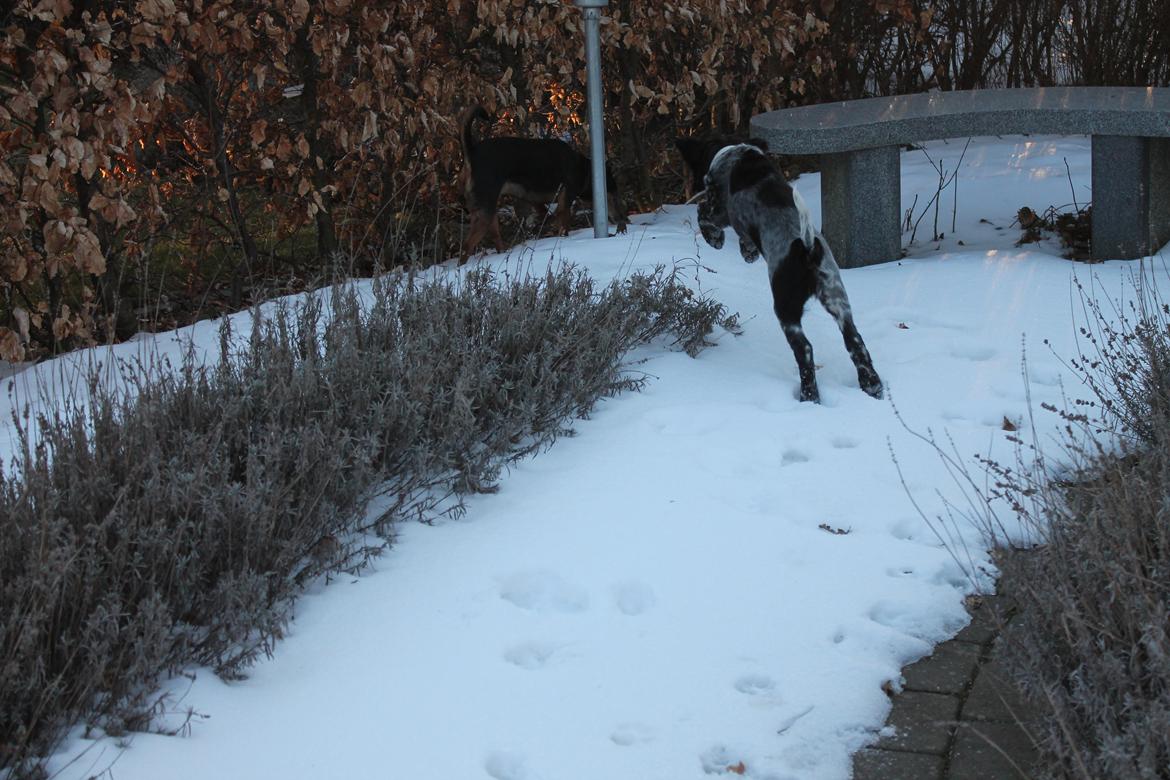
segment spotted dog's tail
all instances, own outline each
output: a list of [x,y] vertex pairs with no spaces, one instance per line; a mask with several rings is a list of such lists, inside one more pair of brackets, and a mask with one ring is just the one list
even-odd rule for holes
[[478,119],[487,122],[491,122],[492,118],[482,106],[477,104],[464,112],[462,126],[462,133],[461,138],[462,148],[465,160],[470,159],[470,154],[477,144],[472,129],[474,121]]

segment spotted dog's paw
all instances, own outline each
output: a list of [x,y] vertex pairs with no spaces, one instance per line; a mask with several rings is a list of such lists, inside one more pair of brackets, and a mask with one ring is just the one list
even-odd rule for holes
[[725,239],[725,231],[723,227],[718,227],[712,223],[700,222],[700,230],[703,237],[710,246],[717,250],[723,247]]
[[747,263],[753,263],[761,257],[761,250],[749,239],[740,236],[740,251],[743,258]]

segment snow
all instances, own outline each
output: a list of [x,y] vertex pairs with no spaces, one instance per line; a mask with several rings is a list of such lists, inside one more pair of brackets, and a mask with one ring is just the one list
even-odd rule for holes
[[[796,364],[775,320],[763,264],[745,265],[733,239],[716,252],[698,238],[694,205],[634,217],[629,234],[595,242],[590,231],[538,241],[478,262],[537,270],[563,258],[604,279],[663,263],[680,262],[688,279],[744,317],[744,335],[717,334],[718,344],[696,358],[646,347],[646,389],[605,401],[572,437],[512,469],[495,495],[474,496],[462,520],[401,527],[397,543],[362,576],[312,588],[298,603],[286,640],[243,681],[226,683],[203,668],[170,682],[174,725],[189,706],[196,713],[180,736],[83,739],[78,732],[51,761],[60,778],[295,778],[352,777],[524,780],[699,780],[743,763],[744,777],[773,780],[848,778],[851,753],[876,739],[890,706],[881,685],[966,624],[963,599],[993,572],[977,529],[960,523],[948,530],[957,545],[948,550],[915,510],[906,489],[932,519],[958,494],[934,452],[902,427],[890,402],[863,395],[833,320],[813,302],[804,321],[818,362],[822,405],[798,403]],[[957,230],[949,231],[953,193],[945,192],[938,220],[947,237],[928,243],[933,215],[925,217],[908,259],[842,272],[859,328],[898,411],[912,429],[949,433],[964,459],[979,453],[1012,457],[1003,419],[1029,426],[1022,348],[1038,430],[1022,432],[1048,441],[1059,422],[1038,405],[1085,394],[1057,357],[1075,354],[1076,276],[1111,295],[1123,294],[1138,263],[1118,261],[1089,266],[1062,259],[1054,242],[1015,247],[1014,211],[1072,202],[1065,158],[1079,203],[1088,199],[1088,138],[976,139],[958,173]],[[17,402],[62,403],[85,361],[178,354],[188,340],[209,353],[218,348],[214,322],[181,331],[71,356],[18,373],[0,418]],[[903,204],[929,201],[939,177],[922,152],[903,152]],[[819,176],[805,175],[796,182],[819,225]],[[931,143],[930,156],[953,169],[964,146]],[[0,430],[0,457],[12,446],[11,428]]]

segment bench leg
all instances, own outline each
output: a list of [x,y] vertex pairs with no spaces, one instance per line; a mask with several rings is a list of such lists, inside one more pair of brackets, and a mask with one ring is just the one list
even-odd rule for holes
[[900,146],[890,146],[822,156],[822,230],[840,267],[844,268],[857,267],[899,259],[901,255]]
[[1170,139],[1138,137],[1094,135],[1092,139],[1092,258],[1097,259],[1129,259],[1147,256],[1161,248],[1170,238]]

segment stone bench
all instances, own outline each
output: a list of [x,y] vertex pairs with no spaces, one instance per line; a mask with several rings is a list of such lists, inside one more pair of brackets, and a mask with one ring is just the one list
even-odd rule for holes
[[1110,87],[1067,87],[939,92],[821,104],[764,113],[751,118],[752,135],[765,139],[773,153],[822,156],[822,228],[841,267],[854,267],[892,260],[901,257],[900,149],[903,144],[946,138],[1023,134],[1091,135],[1092,139],[1092,257],[1100,259],[1136,258],[1156,252],[1170,237],[1170,88]]

